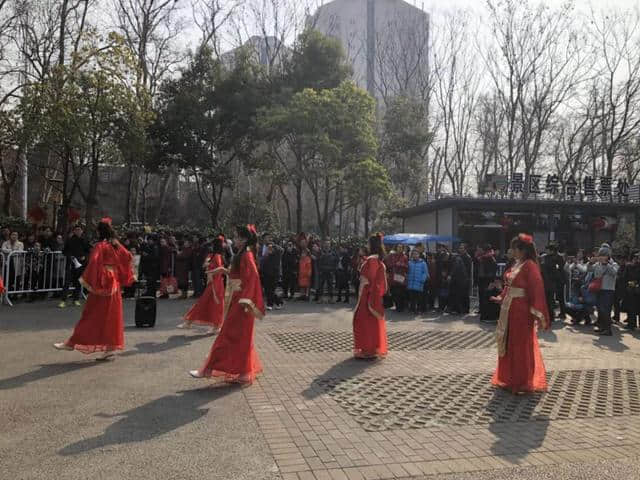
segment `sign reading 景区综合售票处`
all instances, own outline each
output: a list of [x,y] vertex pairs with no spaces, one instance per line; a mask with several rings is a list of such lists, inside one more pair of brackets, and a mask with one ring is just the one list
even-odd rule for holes
[[515,172],[511,176],[492,174],[486,176],[484,182],[479,183],[478,194],[494,194],[527,197],[531,195],[553,198],[578,199],[627,202],[625,201],[640,202],[640,192],[637,186],[630,186],[626,179],[607,176],[596,177],[588,176],[577,178],[573,175],[563,178],[555,174],[544,175],[534,174],[526,175],[520,172]]

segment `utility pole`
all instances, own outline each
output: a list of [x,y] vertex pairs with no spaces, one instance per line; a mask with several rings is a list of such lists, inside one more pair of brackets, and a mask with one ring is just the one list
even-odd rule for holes
[[[23,151],[22,149],[21,158],[16,159],[19,161],[21,173],[21,194],[22,199],[21,210],[21,216],[26,222],[28,214],[28,158],[25,144]],[[26,56],[27,48],[27,34],[26,30],[29,23],[28,10],[26,7],[22,13],[24,20],[21,26],[23,45],[23,67],[20,76],[20,81],[21,85],[25,85],[27,81],[27,76],[28,60]]]

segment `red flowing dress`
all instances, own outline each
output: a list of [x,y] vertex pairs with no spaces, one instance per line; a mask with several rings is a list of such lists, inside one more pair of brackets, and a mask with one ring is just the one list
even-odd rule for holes
[[75,327],[72,335],[64,344],[86,354],[105,351],[122,350],[124,346],[124,329],[121,287],[131,285],[134,280],[132,265],[132,254],[121,245],[113,246],[110,242],[105,240],[96,244],[90,255],[88,264],[79,281],[89,292],[87,301],[84,307],[81,318]]
[[224,308],[224,282],[223,275],[218,272],[225,269],[221,254],[216,254],[208,256],[206,270],[209,278],[207,287],[203,294],[185,315],[184,318],[185,322],[192,323],[201,324],[219,328],[223,324]]
[[365,358],[384,357],[387,353],[387,341],[383,302],[383,297],[387,289],[387,283],[386,270],[384,265],[377,255],[372,255],[365,260],[360,270],[360,281],[358,301],[353,318],[354,356],[358,358]]
[[494,385],[507,389],[514,393],[534,392],[547,390],[546,372],[539,346],[537,336],[538,325],[547,330],[550,325],[542,277],[537,263],[528,260],[514,266],[505,273],[505,287],[501,295],[502,301],[500,316],[496,330],[498,346],[498,366],[491,381]]
[[243,255],[238,269],[231,270],[225,296],[225,318],[221,329],[199,374],[206,377],[223,377],[226,382],[250,384],[263,369],[254,346],[254,318],[263,318],[265,311],[262,289],[254,256],[251,251],[246,251]]

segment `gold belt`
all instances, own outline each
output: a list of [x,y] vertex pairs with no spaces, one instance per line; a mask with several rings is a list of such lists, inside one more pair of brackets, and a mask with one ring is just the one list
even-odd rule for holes
[[508,317],[511,304],[513,299],[518,298],[522,298],[526,296],[526,292],[524,288],[508,287],[507,293],[502,302],[500,313],[496,330],[496,340],[498,348],[498,353],[500,357],[504,356],[507,350],[508,328]]

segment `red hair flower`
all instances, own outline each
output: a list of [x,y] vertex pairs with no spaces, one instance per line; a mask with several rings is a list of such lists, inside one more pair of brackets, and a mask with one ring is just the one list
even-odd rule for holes
[[108,217],[103,217],[100,221],[100,223],[104,223],[110,226],[112,226],[112,218]]
[[520,241],[521,241],[527,244],[533,244],[533,237],[530,235],[522,233],[520,233],[518,237]]
[[248,224],[247,227],[248,231],[252,233],[257,236],[257,230],[254,224]]

